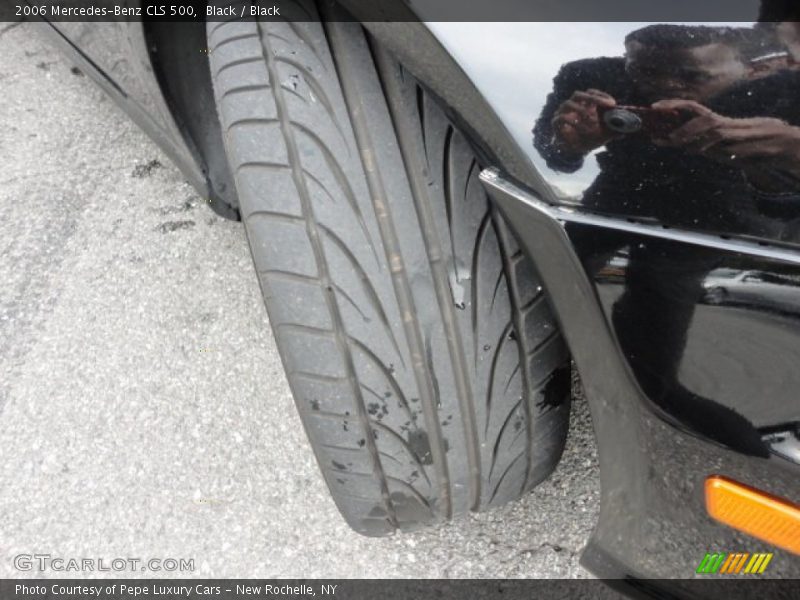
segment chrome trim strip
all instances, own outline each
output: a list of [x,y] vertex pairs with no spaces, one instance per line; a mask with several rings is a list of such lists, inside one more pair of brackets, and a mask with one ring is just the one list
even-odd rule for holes
[[755,242],[748,239],[694,232],[637,222],[621,218],[608,217],[583,211],[579,208],[561,206],[545,202],[514,183],[504,178],[496,168],[487,168],[481,172],[480,179],[487,188],[497,190],[509,195],[560,223],[576,223],[690,244],[800,265],[800,249],[779,246],[762,242]]

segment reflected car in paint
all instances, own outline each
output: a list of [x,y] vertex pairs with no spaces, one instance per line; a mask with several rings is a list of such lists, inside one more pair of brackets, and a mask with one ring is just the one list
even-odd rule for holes
[[703,283],[706,292],[705,301],[710,304],[734,304],[746,307],[751,306],[763,309],[772,309],[779,312],[796,313],[800,304],[800,282],[790,276],[784,276],[767,272],[751,271],[744,271],[718,270],[710,273]]

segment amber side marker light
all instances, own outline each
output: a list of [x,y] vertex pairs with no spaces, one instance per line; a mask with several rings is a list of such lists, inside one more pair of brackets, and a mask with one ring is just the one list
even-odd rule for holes
[[785,500],[722,477],[712,476],[706,480],[705,488],[706,506],[708,514],[716,520],[775,546],[800,555],[800,506]]

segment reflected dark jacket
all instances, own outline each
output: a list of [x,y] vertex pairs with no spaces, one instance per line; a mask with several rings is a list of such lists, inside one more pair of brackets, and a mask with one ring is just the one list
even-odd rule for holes
[[[744,118],[762,116],[777,118],[793,126],[800,126],[800,71],[792,70],[782,70],[770,76],[751,81],[742,82],[718,97],[711,105],[712,110],[737,118]],[[778,194],[756,193],[757,205],[762,213],[775,218],[790,221],[800,219],[800,180],[779,170],[773,170],[771,174],[777,182],[786,187],[786,193]],[[797,241],[800,230],[800,222],[789,224],[783,239],[791,239]]]
[[[707,158],[688,154],[681,150],[656,147],[645,134],[632,134],[611,141],[595,156],[601,172],[584,194],[583,203],[589,209],[617,215],[654,218],[674,226],[696,226],[699,222],[715,230],[745,232],[755,235],[766,235],[775,227],[757,213],[755,192],[740,169],[724,165]],[[562,153],[554,146],[552,120],[559,106],[576,91],[595,88],[610,94],[621,105],[649,105],[635,90],[625,71],[625,60],[621,57],[602,57],[577,61],[564,65],[554,80],[553,88],[533,129],[534,146],[552,169],[563,172],[576,172],[588,158]]]

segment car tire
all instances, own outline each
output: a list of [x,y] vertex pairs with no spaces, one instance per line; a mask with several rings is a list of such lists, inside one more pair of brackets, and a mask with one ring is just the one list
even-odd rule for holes
[[717,286],[709,289],[706,293],[706,303],[712,305],[719,305],[723,304],[727,301],[728,297],[728,291],[723,287]]
[[226,151],[234,175],[244,224],[275,339],[300,416],[330,491],[342,515],[357,532],[374,536],[411,529],[514,500],[548,476],[559,460],[567,433],[570,385],[570,357],[532,267],[490,203],[478,179],[481,163],[469,142],[434,99],[410,74],[373,44],[356,22],[320,23],[312,7],[297,5],[311,16],[302,22],[254,21],[209,22],[207,26],[210,65]]

